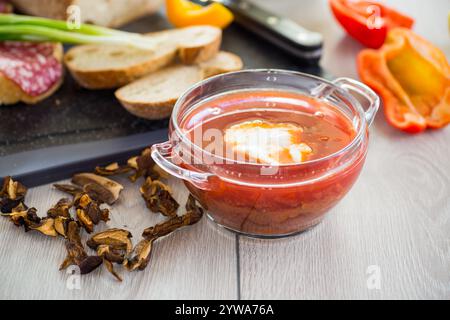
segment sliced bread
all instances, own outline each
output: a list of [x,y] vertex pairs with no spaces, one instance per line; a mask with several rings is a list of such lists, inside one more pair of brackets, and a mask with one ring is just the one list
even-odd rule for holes
[[185,28],[164,31],[147,34],[158,43],[156,50],[149,51],[126,46],[108,45],[87,45],[77,46],[69,50],[64,57],[65,64],[72,75],[81,86],[91,89],[97,89],[118,88],[172,63],[177,56],[185,65],[205,61],[217,54],[221,41],[221,29],[209,26],[196,26]]
[[42,94],[37,96],[32,96],[27,94],[16,84],[7,78],[0,74],[0,105],[6,105],[15,104],[19,102],[23,102],[27,104],[35,104],[44,99],[50,96],[61,86],[62,82],[62,78],[49,89],[49,90]]
[[[0,69],[0,105],[7,105],[22,102],[29,104],[34,104],[52,95],[61,85],[63,81],[63,69],[62,65],[63,51],[63,46],[59,43],[47,43],[37,44],[21,43],[16,45],[9,43],[3,43],[0,49],[0,61],[7,68],[11,68],[5,74]],[[51,66],[45,61],[50,58],[54,61]],[[10,51],[5,54],[5,47],[9,47]],[[23,60],[19,59],[22,55]],[[43,52],[46,52],[46,57]],[[45,71],[42,71],[44,67]]]
[[152,13],[158,10],[162,4],[162,0],[94,0],[10,0],[20,11],[29,14],[57,19],[65,20],[69,14],[68,7],[76,5],[79,9],[81,22],[85,22],[110,27],[118,27],[138,18]]
[[115,92],[116,97],[129,112],[139,117],[147,119],[161,119],[170,116],[174,105],[177,100],[185,91],[198,82],[211,76],[227,72],[236,71],[242,69],[243,65],[242,60],[237,55],[230,53],[221,51],[213,59],[193,65],[176,64],[153,73],[126,86],[121,88]]

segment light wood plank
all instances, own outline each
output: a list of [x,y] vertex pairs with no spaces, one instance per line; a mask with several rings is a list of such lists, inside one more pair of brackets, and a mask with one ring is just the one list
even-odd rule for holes
[[[129,273],[119,267],[118,269],[125,280],[120,284],[104,269],[100,268],[92,273],[81,277],[81,290],[69,290],[66,283],[71,277],[64,271],[58,271],[58,267],[65,257],[64,241],[60,239],[51,239],[32,232],[26,233],[12,225],[7,219],[0,219],[0,255],[2,263],[0,265],[0,298],[9,299],[150,299],[235,299],[237,295],[237,274],[234,235],[217,231],[215,226],[205,217],[200,223],[192,227],[186,228],[156,242],[151,262],[145,271]],[[161,215],[152,213],[146,208],[138,190],[138,184],[134,185],[123,179],[119,179],[126,187],[119,201],[112,209],[111,220],[98,231],[107,227],[125,228],[133,233],[134,242],[138,242],[143,229],[164,219]],[[42,217],[50,206],[64,195],[47,185],[31,189],[26,201],[31,205],[35,205]],[[182,183],[171,180],[177,200],[184,206],[188,194]]]
[[[355,187],[318,227],[294,238],[275,241],[268,241],[240,238],[241,288],[242,298],[331,299],[353,298],[357,299],[372,298],[413,299],[417,298],[450,299],[450,147],[450,128],[415,136],[405,135],[389,127],[380,112],[371,133],[371,145],[366,166]],[[281,1],[259,0],[261,4],[280,13],[287,15],[309,27],[325,33],[326,45],[322,65],[337,76],[357,77],[355,57],[361,46],[346,36],[331,16],[327,1]],[[397,0],[386,2],[417,18],[416,31],[443,49],[450,56],[447,26],[448,0],[438,0],[434,2]],[[379,266],[381,273],[381,290],[368,290],[366,269],[372,265]]]
[[[449,151],[450,128],[412,137],[397,132],[388,126],[380,113],[372,131],[370,152],[364,171],[350,194],[333,210],[322,224],[310,231],[294,238],[271,241],[239,238],[241,298],[284,298],[288,299],[335,298],[395,298],[425,298],[450,299],[450,188]],[[66,298],[70,299],[159,298],[237,298],[236,273],[235,236],[217,228],[205,219],[197,226],[177,232],[157,244],[149,268],[141,273],[122,273],[125,281],[120,285],[104,270],[82,277],[82,290],[68,290],[66,286],[68,275],[56,269],[65,256],[63,240],[57,241],[32,233],[26,234],[1,218],[0,223],[0,298]],[[324,33],[327,41],[322,66],[337,76],[357,77],[354,58],[361,47],[346,36],[330,15],[327,1],[258,0],[257,2],[280,13],[288,15],[306,26]],[[448,0],[433,0],[433,7],[426,1],[396,0],[387,2],[418,18],[416,30],[450,54],[446,21],[448,9]],[[144,228],[157,222],[161,218],[148,212],[135,188],[129,186],[125,191],[127,200],[114,207],[110,226],[127,226],[138,237]],[[44,186],[31,190],[28,202],[43,212],[62,195]],[[367,285],[367,266],[379,265],[381,273],[381,290],[368,290]],[[187,197],[185,192],[177,192],[180,198]]]
[[[413,148],[431,138],[444,143],[443,139],[436,134],[413,141],[405,138],[394,143],[381,139],[374,139],[366,167],[354,189],[329,215],[321,225],[297,237],[275,241],[268,241],[240,238],[241,282],[242,298],[268,299],[272,298],[295,299],[363,299],[367,298],[410,299],[424,298],[441,299],[450,299],[450,230],[449,226],[450,220],[450,172],[442,169],[450,155],[449,149],[426,147],[419,148],[423,155],[396,151],[404,145]],[[372,265],[379,266],[381,273],[381,290],[369,290],[367,286],[367,268]],[[432,165],[424,155],[431,151],[439,159]],[[450,129],[445,132],[450,139]],[[385,157],[373,157],[377,153]]]

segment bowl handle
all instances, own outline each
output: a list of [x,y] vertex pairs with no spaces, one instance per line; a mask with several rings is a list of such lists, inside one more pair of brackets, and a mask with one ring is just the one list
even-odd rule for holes
[[162,143],[158,144],[154,144],[151,148],[151,156],[158,166],[171,175],[189,182],[199,189],[205,190],[209,189],[209,178],[214,174],[203,173],[190,170],[181,167],[177,165],[171,161],[172,156],[172,145],[169,141]]
[[380,99],[378,95],[370,88],[364,84],[358,81],[348,78],[339,78],[335,80],[334,79],[333,83],[351,94],[354,92],[366,99],[368,102],[369,106],[365,112],[365,117],[369,127],[373,122],[380,105]]

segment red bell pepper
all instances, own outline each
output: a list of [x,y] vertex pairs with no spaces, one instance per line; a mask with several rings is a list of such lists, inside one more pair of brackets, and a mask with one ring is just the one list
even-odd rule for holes
[[359,73],[361,80],[377,92],[382,97],[386,119],[390,124],[399,129],[409,133],[419,133],[428,128],[438,129],[450,124],[450,66],[445,55],[441,50],[408,29],[396,28],[389,32],[385,43],[379,50],[365,49],[359,54],[357,60]]
[[334,15],[338,21],[347,32],[352,37],[367,47],[377,49],[381,47],[385,41],[388,31],[396,27],[401,27],[410,29],[414,23],[413,19],[395,10],[375,1],[353,0],[330,0],[329,2]]

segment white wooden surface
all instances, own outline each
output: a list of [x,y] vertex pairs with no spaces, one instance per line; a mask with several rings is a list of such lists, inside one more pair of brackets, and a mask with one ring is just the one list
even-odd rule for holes
[[[117,282],[104,268],[99,268],[91,274],[81,277],[80,289],[73,289],[73,277],[65,271],[58,271],[58,267],[65,257],[64,240],[45,237],[31,232],[26,234],[4,219],[0,220],[0,299],[18,298],[23,299],[178,299],[237,299],[236,246],[235,235],[221,231],[217,232],[216,228],[208,219],[204,219],[197,225],[175,233],[155,243],[151,262],[144,272],[129,273],[119,268],[116,270],[123,276],[124,282]],[[140,236],[145,228],[163,220],[160,215],[153,214],[146,208],[139,193],[139,183],[134,185],[124,178],[117,180],[126,186],[121,200],[112,208],[111,219],[108,223],[109,227],[125,228],[132,232],[134,244],[140,240]],[[64,194],[53,189],[50,184],[31,190],[27,202],[34,205],[42,214]],[[176,199],[184,205],[188,193],[179,181],[170,181],[176,191]],[[105,223],[98,226],[106,228]]]
[[[4,219],[0,220],[0,298],[34,298],[107,299],[111,298],[154,299],[170,298],[201,299],[314,299],[348,299],[413,299],[417,298],[450,299],[450,128],[415,136],[402,134],[389,127],[380,113],[371,131],[371,145],[367,162],[359,180],[348,195],[317,228],[298,236],[280,240],[256,240],[234,235],[219,229],[205,219],[199,225],[176,233],[157,243],[151,263],[146,271],[138,273],[122,273],[125,281],[119,284],[104,270],[82,277],[81,290],[68,290],[67,285],[68,274],[57,269],[65,254],[63,242],[19,231]],[[260,0],[255,2],[289,16],[302,24],[325,34],[326,45],[322,66],[337,76],[356,77],[355,56],[361,47],[346,36],[332,18],[326,0],[316,1]],[[450,0],[391,0],[386,2],[417,18],[416,30],[440,47],[450,56],[450,43],[447,24],[447,15],[450,8]],[[136,242],[144,228],[157,222],[159,217],[148,212],[137,191],[137,187],[125,182],[127,187],[122,202],[113,207],[111,226],[126,226],[134,233]],[[28,202],[36,206],[42,213],[62,195],[48,186],[31,189]],[[367,269],[371,266],[380,271],[380,289],[369,289]],[[185,189],[174,180],[180,201],[186,197]]]
[[[414,299],[419,298],[450,299],[450,128],[415,136],[410,136],[400,133],[388,126],[381,111],[371,131],[371,145],[366,165],[357,183],[344,200],[335,208],[321,225],[311,231],[295,238],[269,242],[240,237],[240,297],[254,299],[310,299],[314,298],[347,299]],[[315,30],[322,32],[325,36],[326,45],[322,65],[334,75],[357,78],[355,57],[361,46],[345,35],[343,30],[334,21],[326,1],[279,1],[261,0],[257,2],[279,13],[289,13],[290,17]],[[416,18],[415,30],[440,47],[450,59],[450,40],[447,22],[450,5],[450,0],[435,0],[431,1],[391,0],[385,2]],[[370,274],[365,273],[375,265],[381,276],[380,289],[369,290],[367,284]],[[308,3],[308,10],[303,10],[302,5]]]

